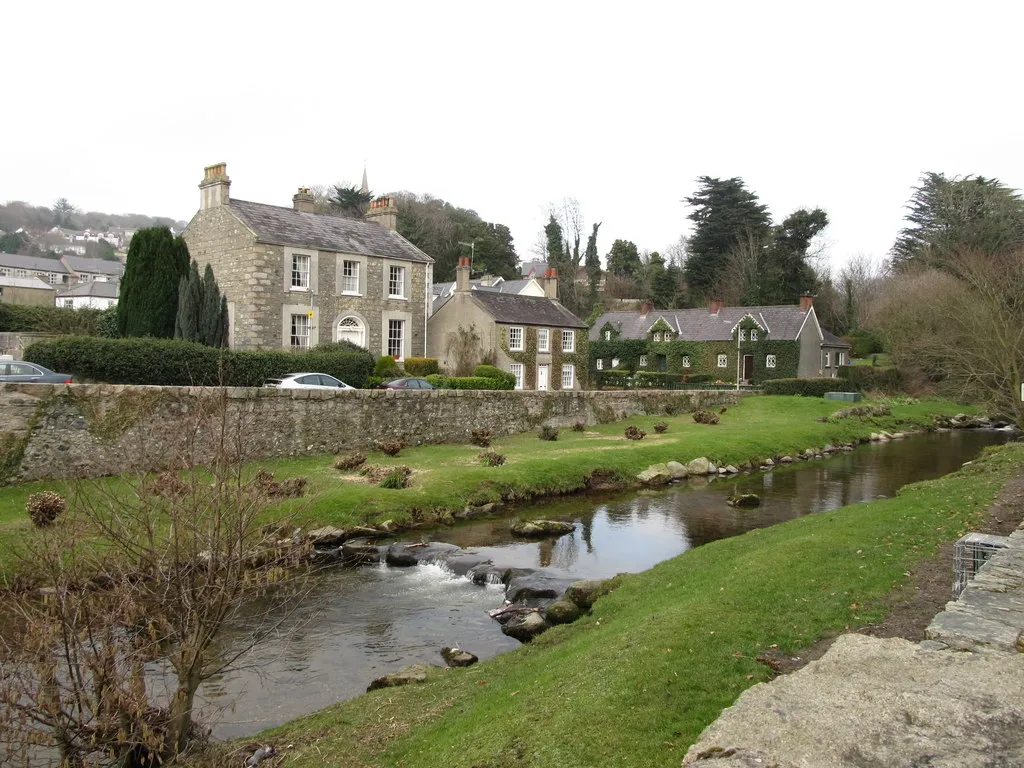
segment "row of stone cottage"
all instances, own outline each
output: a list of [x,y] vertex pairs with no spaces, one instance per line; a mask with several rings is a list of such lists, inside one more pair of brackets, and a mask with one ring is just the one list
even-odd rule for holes
[[809,296],[795,306],[727,307],[715,301],[706,309],[659,311],[646,304],[637,311],[605,313],[590,328],[558,302],[556,276],[553,272],[519,281],[470,281],[470,259],[460,259],[455,283],[433,283],[433,259],[396,232],[398,208],[391,197],[373,201],[363,220],[316,213],[313,193],[300,188],[289,207],[232,199],[225,163],[207,167],[200,188],[200,207],[183,234],[192,255],[200,265],[210,263],[228,302],[231,347],[242,349],[303,348],[346,339],[370,350],[375,356],[436,357],[444,370],[454,365],[452,335],[471,330],[480,355],[493,355],[499,367],[515,374],[518,389],[585,389],[590,378],[624,364],[635,370],[700,376],[704,380],[756,382],[768,378],[834,376],[848,353],[848,345],[821,328]]

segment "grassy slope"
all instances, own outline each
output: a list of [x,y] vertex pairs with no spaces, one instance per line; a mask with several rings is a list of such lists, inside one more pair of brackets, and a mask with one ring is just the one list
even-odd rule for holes
[[[306,476],[310,491],[304,499],[282,505],[302,526],[373,524],[389,518],[402,523],[437,510],[459,511],[467,504],[569,492],[583,488],[586,477],[596,468],[609,469],[631,478],[652,463],[674,460],[686,461],[703,455],[723,464],[774,456],[859,437],[881,429],[930,424],[933,413],[955,413],[963,407],[940,399],[893,405],[890,419],[847,419],[834,423],[817,421],[845,405],[816,398],[758,396],[747,398],[721,416],[720,425],[695,425],[690,415],[640,417],[613,424],[590,427],[584,434],[562,429],[557,442],[540,441],[533,432],[497,439],[490,449],[507,455],[507,463],[500,467],[483,467],[476,457],[482,449],[468,445],[431,445],[403,450],[397,458],[371,453],[369,463],[406,464],[417,470],[409,489],[387,490],[363,483],[332,468],[332,456],[304,457],[257,462],[280,477]],[[28,494],[48,487],[68,494],[75,489],[67,483],[36,483],[0,488],[0,575],[10,569],[12,546],[33,532],[24,510]],[[637,424],[649,433],[643,441],[627,441],[623,436],[624,424]],[[116,486],[116,478],[85,482],[81,489],[86,493],[96,482]],[[657,435],[652,425],[661,419],[669,424],[668,433]],[[268,520],[281,511],[270,509]]]
[[1014,444],[948,477],[907,487],[898,497],[806,517],[700,547],[641,574],[626,577],[617,591],[597,603],[593,615],[546,633],[531,645],[465,670],[437,671],[427,685],[379,691],[325,710],[265,734],[279,744],[292,744],[288,766],[355,766],[378,765],[474,767],[523,766],[677,766],[688,745],[743,689],[767,678],[767,669],[753,660],[760,650],[775,644],[792,653],[826,633],[869,623],[883,615],[880,599],[899,585],[917,560],[933,553],[939,543],[959,537],[992,499],[1004,481],[1024,469],[1024,446]]

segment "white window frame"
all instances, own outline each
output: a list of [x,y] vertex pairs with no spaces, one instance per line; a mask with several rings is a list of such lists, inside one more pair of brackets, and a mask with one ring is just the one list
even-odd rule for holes
[[[311,279],[311,273],[313,260],[311,255],[299,252],[290,252],[290,290],[306,292],[310,291]],[[304,261],[305,270],[301,269]]]
[[[386,344],[387,354],[392,357],[397,361],[404,360],[405,321],[401,319],[387,319],[388,334],[386,340]],[[396,339],[398,355],[394,353]]]
[[565,353],[575,353],[575,331],[571,330],[562,330],[562,351]]
[[606,330],[605,332],[604,330],[604,340],[606,341],[610,341],[611,339],[612,332],[610,330]]
[[296,313],[291,313],[290,320],[290,339],[289,348],[295,350],[300,350],[305,351],[310,349],[311,329],[311,319],[308,314]]
[[772,354],[767,354],[765,362],[765,367],[773,369],[777,367],[777,359],[776,355]]
[[685,368],[691,368],[691,363],[690,356],[686,355],[681,357],[681,366]]
[[658,331],[656,331],[653,335],[653,341],[656,342],[660,342],[662,339],[662,332]]
[[[360,281],[361,277],[360,272],[361,262],[357,260],[347,259],[342,259],[342,265],[341,276],[342,288],[341,293],[344,295],[361,295],[360,286]],[[346,270],[350,265],[353,269],[350,275],[345,274]],[[349,287],[351,280],[354,280],[354,289]]]
[[603,370],[603,366],[604,360],[600,358],[599,357],[596,361],[596,370],[600,371]]
[[550,353],[550,330],[546,328],[539,328],[537,331],[537,351],[543,353]]
[[[407,299],[405,292],[406,267],[402,265],[389,264],[388,267],[387,290],[389,299]],[[399,293],[393,292],[393,288],[396,284],[397,282]],[[398,277],[397,281],[395,279],[396,272]]]
[[728,354],[719,354],[717,357],[717,367],[722,368],[728,368]]
[[561,374],[561,390],[570,390],[574,388],[575,380],[575,366],[572,364],[563,364]]
[[840,351],[836,353],[837,357],[837,366],[841,366],[844,365],[844,355],[845,353]]
[[[523,351],[524,349],[525,332],[523,327],[515,326],[509,328],[508,335],[508,341],[509,351]],[[516,338],[518,338],[518,342],[516,342]]]
[[510,371],[515,377],[515,390],[524,390],[525,365],[521,363],[510,363]]
[[[339,320],[335,327],[335,340],[340,341],[344,340],[353,342],[364,348],[367,348],[367,338],[365,325],[359,318],[352,315],[347,315]],[[341,329],[344,323],[346,328],[358,328],[359,341],[357,342],[349,338],[343,339]],[[346,321],[351,321],[351,323],[346,323]]]
[[750,330],[750,341],[754,342],[757,341],[757,329],[753,328],[751,329]]
[[742,342],[746,341],[746,330],[741,327],[738,331],[738,341]]
[[639,367],[647,367],[648,363],[648,357],[645,353],[644,355],[640,355],[639,360]]
[[829,352],[824,352],[824,368],[828,368],[832,366],[830,366],[830,361],[831,357]]

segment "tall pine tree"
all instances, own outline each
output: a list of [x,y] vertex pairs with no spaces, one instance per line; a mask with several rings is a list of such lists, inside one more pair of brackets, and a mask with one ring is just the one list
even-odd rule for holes
[[198,341],[199,335],[199,319],[202,306],[202,286],[198,271],[197,263],[193,260],[187,275],[182,277],[179,284],[178,303],[178,309],[175,328],[175,338],[190,341]]
[[187,246],[182,238],[173,236],[167,226],[137,230],[129,247],[125,271],[121,285],[117,312],[120,336],[148,336],[162,338],[174,337],[178,303],[178,292],[181,278],[187,274],[190,260]]
[[202,284],[202,308],[199,319],[199,342],[208,346],[221,346],[222,334],[221,325],[221,295],[211,266],[207,264],[205,268]]

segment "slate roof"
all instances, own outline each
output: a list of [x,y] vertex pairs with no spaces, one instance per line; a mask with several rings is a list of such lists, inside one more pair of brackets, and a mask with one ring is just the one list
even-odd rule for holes
[[44,282],[37,277],[0,277],[0,286],[52,290],[56,290],[56,288]]
[[527,262],[523,262],[520,266],[520,273],[523,278],[527,278],[532,271],[535,277],[542,277],[548,268],[548,262],[537,260]]
[[290,208],[246,201],[230,199],[229,209],[255,233],[258,241],[271,244],[318,249],[344,253],[391,258],[423,263],[432,263],[433,259],[396,232],[390,230],[377,223],[313,213],[302,213]]
[[67,274],[68,270],[60,260],[47,258],[5,253],[0,253],[0,266],[5,267],[59,273]]
[[599,340],[602,327],[609,322],[623,338],[636,339],[645,338],[650,327],[661,317],[683,340],[698,341],[728,341],[733,338],[732,331],[743,318],[750,315],[757,324],[768,331],[770,338],[778,340],[795,340],[807,316],[798,305],[739,307],[722,307],[717,314],[712,314],[705,308],[674,310],[653,310],[644,316],[637,312],[608,312],[599,317],[590,330],[590,340]]
[[822,330],[823,337],[822,345],[825,346],[847,348],[851,348],[851,345],[842,340],[841,338],[823,329]]
[[526,296],[486,291],[472,291],[470,296],[499,323],[572,328],[585,328],[586,324],[559,303],[546,297]]
[[89,297],[115,299],[119,298],[119,283],[112,281],[98,281],[79,282],[72,287],[62,290],[57,294],[57,298],[84,297]]
[[124,274],[124,264],[118,261],[82,257],[67,255],[63,257],[70,269],[78,273],[103,274],[103,275],[120,276]]

